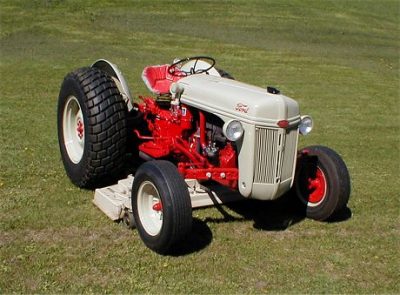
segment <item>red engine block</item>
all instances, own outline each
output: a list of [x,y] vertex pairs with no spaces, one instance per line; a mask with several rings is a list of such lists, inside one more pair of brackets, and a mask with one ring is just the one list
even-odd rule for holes
[[137,128],[133,131],[141,142],[138,147],[139,151],[153,158],[158,159],[167,157],[176,159],[178,169],[184,178],[188,178],[200,180],[213,180],[235,189],[237,188],[238,173],[237,164],[237,154],[231,143],[227,142],[225,146],[218,151],[218,164],[212,164],[204,152],[205,147],[210,144],[209,139],[207,139],[205,115],[199,110],[197,115],[192,113],[188,107],[184,105],[172,105],[166,109],[159,106],[153,98],[141,98],[144,102],[139,104],[138,108],[142,115],[152,136],[143,136]]

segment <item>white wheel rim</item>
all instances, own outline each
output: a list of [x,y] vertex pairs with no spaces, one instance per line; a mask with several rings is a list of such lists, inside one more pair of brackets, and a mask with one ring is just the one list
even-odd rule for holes
[[71,96],[67,99],[67,103],[65,105],[63,113],[63,128],[64,144],[68,155],[71,161],[75,164],[79,163],[83,157],[84,149],[85,138],[84,125],[84,121],[81,107],[76,97]]
[[162,204],[160,196],[157,189],[154,184],[149,181],[144,181],[140,186],[138,191],[137,200],[138,213],[140,221],[142,225],[145,230],[149,235],[154,236],[160,233],[162,227],[163,221],[163,217]]

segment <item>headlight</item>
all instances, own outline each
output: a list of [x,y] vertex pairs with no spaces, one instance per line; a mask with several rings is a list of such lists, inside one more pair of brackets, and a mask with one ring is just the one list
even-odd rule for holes
[[302,135],[306,135],[310,133],[313,127],[313,121],[311,117],[309,116],[302,116],[301,119],[301,121],[299,125],[299,131]]
[[223,128],[223,132],[227,139],[231,141],[235,141],[239,140],[242,136],[244,132],[244,130],[241,123],[235,119],[224,124]]

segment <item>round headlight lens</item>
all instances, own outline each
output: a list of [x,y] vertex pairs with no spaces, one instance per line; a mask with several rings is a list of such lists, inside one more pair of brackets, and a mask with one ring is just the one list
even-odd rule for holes
[[309,116],[302,116],[301,119],[301,121],[299,125],[299,131],[302,135],[306,135],[310,133],[312,131],[313,127],[313,121],[311,117]]
[[224,134],[227,138],[228,140],[232,141],[236,141],[241,138],[244,132],[244,130],[241,123],[240,122],[236,120],[232,120],[227,123],[224,124],[223,129]]

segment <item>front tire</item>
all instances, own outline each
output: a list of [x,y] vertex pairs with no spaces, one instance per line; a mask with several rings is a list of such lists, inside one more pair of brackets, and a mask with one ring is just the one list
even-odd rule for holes
[[147,247],[160,254],[168,254],[178,242],[185,238],[191,230],[192,222],[192,210],[189,192],[186,183],[174,165],[167,161],[160,160],[156,161],[150,161],[141,165],[135,175],[132,190],[132,208],[138,231],[143,241]]
[[336,152],[329,148],[322,146],[310,146],[301,150],[297,165],[294,186],[295,193],[305,207],[307,217],[316,220],[326,220],[333,216],[344,208],[348,202],[350,194],[350,177],[346,166],[343,160]]
[[62,83],[58,103],[58,137],[61,155],[66,172],[73,183],[80,187],[93,188],[104,184],[103,182],[118,175],[122,169],[126,152],[127,122],[126,124],[127,107],[113,79],[107,74],[95,68],[81,68],[67,75]]

